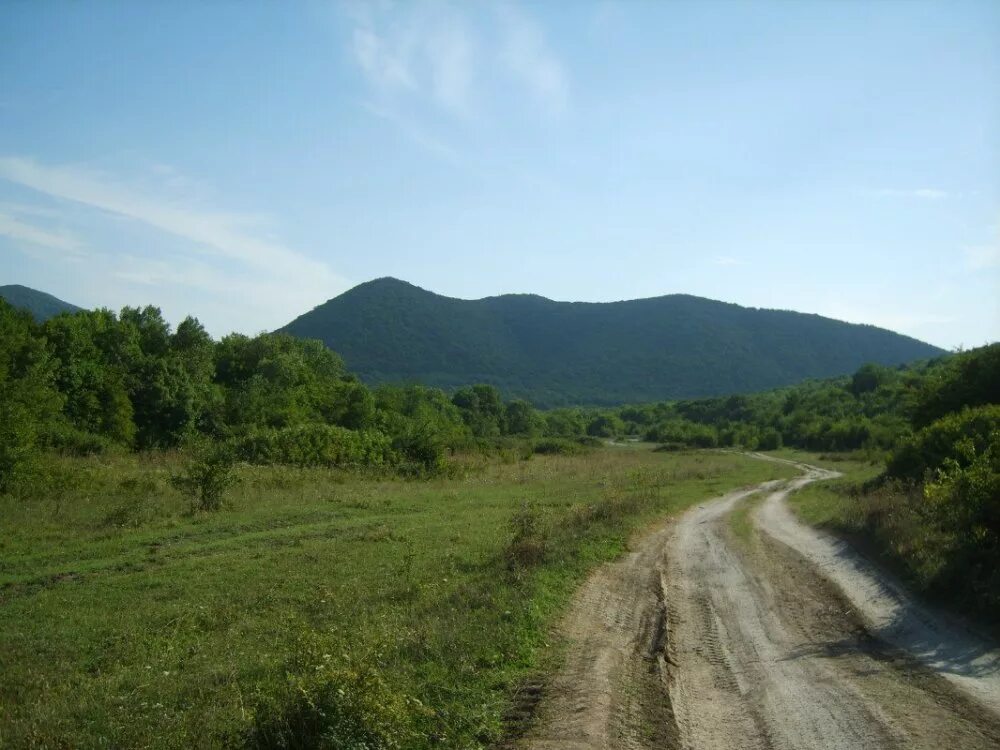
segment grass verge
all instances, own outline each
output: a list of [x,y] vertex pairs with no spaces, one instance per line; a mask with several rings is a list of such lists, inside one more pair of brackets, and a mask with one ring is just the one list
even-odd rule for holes
[[607,448],[578,456],[535,456],[532,460],[478,465],[459,478],[414,482],[365,479],[323,470],[241,466],[226,510],[190,516],[187,501],[169,480],[181,468],[177,455],[60,460],[51,466],[49,488],[32,496],[0,500],[0,694],[0,745],[14,747],[346,747],[477,747],[495,743],[505,732],[504,716],[518,684],[557,663],[551,630],[578,584],[596,565],[622,554],[631,535],[664,515],[726,490],[794,473],[792,468],[720,453],[669,454]]

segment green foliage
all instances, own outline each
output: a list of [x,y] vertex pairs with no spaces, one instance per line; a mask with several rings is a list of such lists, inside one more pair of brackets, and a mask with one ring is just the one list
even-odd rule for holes
[[657,424],[646,431],[645,439],[650,442],[673,443],[692,447],[709,448],[716,447],[719,443],[718,433],[713,427],[696,423],[681,419],[675,419]]
[[[525,401],[504,402],[494,385],[473,385],[450,397],[441,390],[419,386],[384,386],[373,392],[344,369],[342,360],[318,341],[304,341],[286,334],[230,335],[215,343],[196,319],[186,318],[173,331],[157,307],[124,308],[119,315],[107,310],[60,314],[38,326],[28,315],[0,302],[0,394],[4,395],[0,433],[0,493],[13,486],[18,475],[27,476],[40,448],[51,448],[67,454],[84,455],[133,448],[141,450],[168,449],[204,438],[231,443],[242,461],[399,472],[411,476],[434,476],[446,471],[446,455],[456,450],[495,450],[494,443],[515,435],[525,440],[543,434],[550,425]],[[570,419],[567,428],[582,433],[579,419]]]
[[921,383],[919,397],[913,412],[914,422],[919,426],[925,425],[945,415],[967,407],[1000,403],[1000,344],[993,344],[952,358],[934,371]]
[[849,485],[839,497],[819,488],[807,491],[803,497],[825,492],[824,521],[860,537],[884,557],[918,590],[958,605],[974,615],[994,623],[1000,620],[1000,453],[1000,409],[996,387],[1000,345],[994,344],[921,367],[880,376],[874,387],[850,385],[857,402],[810,406],[812,417],[806,420],[803,406],[814,403],[798,389],[793,393],[791,415],[800,414],[798,437],[808,442],[831,442],[838,446],[889,449],[884,474],[863,484]]
[[172,484],[192,498],[192,510],[208,512],[220,510],[223,504],[225,493],[235,482],[233,451],[227,444],[199,444],[184,472],[172,477]]
[[1000,404],[967,408],[959,412],[945,416],[922,429],[898,448],[893,454],[887,466],[887,473],[893,477],[919,481],[930,473],[948,466],[958,470],[966,468],[977,456],[982,456],[988,449],[1000,428]]
[[234,440],[234,452],[239,459],[249,463],[264,464],[283,464],[299,466],[319,466],[343,468],[390,468],[396,463],[397,458],[389,438],[379,431],[355,431],[334,425],[318,424],[307,424],[277,429],[262,429],[256,430]]
[[433,475],[441,472],[444,468],[445,442],[432,423],[424,422],[411,423],[405,430],[395,436],[392,443],[393,447],[404,460],[403,470],[415,476]]
[[[540,456],[508,464],[480,456],[470,457],[481,469],[427,483],[287,466],[236,465],[240,482],[229,512],[189,514],[189,499],[168,481],[188,460],[182,451],[125,452],[97,458],[47,457],[45,469],[54,478],[32,494],[0,499],[4,565],[0,567],[0,734],[4,748],[86,748],[295,747],[310,747],[364,727],[405,748],[432,746],[465,750],[500,746],[517,686],[551,667],[558,653],[550,637],[574,592],[593,568],[626,552],[628,538],[654,521],[724,490],[792,474],[786,466],[722,454],[671,455],[603,447],[579,456]],[[510,571],[503,553],[513,535],[509,519],[525,502],[536,505],[547,536],[544,562]]]
[[[773,388],[808,379],[849,373],[868,361],[888,366],[943,354],[938,348],[885,330],[786,311],[760,310],[684,295],[602,304],[557,302],[532,295],[508,295],[472,301],[446,298],[394,279],[380,279],[356,287],[292,321],[283,330],[303,338],[318,339],[343,356],[351,369],[369,384],[417,382],[453,391],[477,382],[490,382],[509,396],[547,407],[581,404],[605,406],[661,399],[689,398]],[[477,436],[489,436],[488,423],[472,426]]]
[[62,313],[68,313],[79,312],[81,308],[59,299],[49,294],[20,285],[5,285],[0,287],[0,298],[13,307],[28,312],[36,321],[41,322]]
[[533,445],[533,449],[534,453],[542,455],[574,455],[582,452],[587,449],[579,442],[562,438],[544,438],[536,441]]
[[54,387],[53,362],[47,349],[39,336],[37,327],[28,313],[16,310],[0,299],[0,492],[6,492],[31,475],[36,465],[40,436],[44,425],[56,421],[64,400]]
[[610,438],[622,433],[624,426],[621,420],[615,414],[600,414],[591,419],[587,425],[586,430],[586,434],[592,437],[597,437]]
[[504,551],[504,557],[510,571],[537,566],[545,560],[549,535],[543,525],[538,506],[524,502],[519,509],[512,515],[509,524],[511,537]]
[[624,434],[643,434],[646,439],[690,447],[735,446],[754,449],[775,449],[786,445],[817,452],[864,450],[873,456],[897,449],[915,429],[927,424],[926,415],[997,401],[994,382],[1000,381],[1000,343],[945,358],[896,370],[868,363],[849,378],[805,382],[796,386],[754,394],[629,406],[611,412],[623,421]]
[[254,710],[253,723],[239,744],[245,747],[263,750],[392,750],[411,746],[416,737],[412,728],[411,705],[391,688],[377,668],[378,653],[363,659],[348,654],[331,644],[324,644],[315,637],[300,637],[297,653],[288,665],[286,685],[278,694],[263,696]]

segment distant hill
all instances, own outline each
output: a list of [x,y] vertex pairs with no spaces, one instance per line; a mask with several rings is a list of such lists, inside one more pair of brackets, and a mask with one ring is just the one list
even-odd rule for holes
[[76,312],[83,309],[46,293],[17,284],[0,286],[0,298],[4,299],[11,305],[28,311],[39,321],[43,321],[64,312]]
[[282,329],[297,336],[320,339],[343,356],[348,367],[369,383],[418,382],[448,389],[476,382],[495,383],[507,397],[524,397],[539,405],[587,404],[599,405],[706,396],[761,390],[813,378],[851,373],[866,361],[892,365],[943,354],[942,349],[874,326],[850,324],[810,314],[749,308],[687,295],[676,295],[609,303],[558,302],[534,295],[506,295],[476,300],[449,299],[396,279],[384,278],[359,285],[292,321]]

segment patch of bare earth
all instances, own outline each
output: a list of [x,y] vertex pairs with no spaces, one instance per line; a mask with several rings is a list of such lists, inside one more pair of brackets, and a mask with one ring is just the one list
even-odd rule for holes
[[628,556],[595,572],[578,593],[561,629],[568,644],[564,666],[540,694],[531,728],[514,744],[538,750],[600,748],[688,748],[695,750],[849,748],[947,748],[957,750],[1000,747],[1000,716],[914,653],[880,636],[857,603],[812,558],[768,533],[737,541],[728,524],[728,513],[756,492],[770,493],[756,519],[794,489],[828,475],[805,466],[806,475],[790,482],[772,482],[704,503],[641,539]]

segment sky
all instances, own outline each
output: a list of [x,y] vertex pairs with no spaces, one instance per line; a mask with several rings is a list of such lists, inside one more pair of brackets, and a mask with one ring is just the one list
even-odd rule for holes
[[0,5],[0,284],[19,282],[88,308],[156,304],[174,324],[190,313],[216,335],[273,329],[357,284],[389,275],[448,296],[467,298],[526,291],[559,300],[607,301],[685,293],[757,307],[790,309],[889,328],[950,349],[1000,340],[1000,3],[963,1],[585,2],[73,2],[13,0]]

